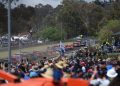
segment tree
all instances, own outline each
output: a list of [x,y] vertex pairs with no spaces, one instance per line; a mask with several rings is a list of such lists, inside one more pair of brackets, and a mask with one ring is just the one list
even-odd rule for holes
[[[103,28],[113,28],[114,25],[116,25],[114,29],[110,29],[110,33],[111,31],[113,33],[118,31],[117,27],[119,27],[119,23],[115,20],[119,20],[120,18],[120,0],[96,0],[92,2],[88,3],[84,1],[86,0],[63,0],[62,4],[55,8],[54,8],[50,5],[45,5],[39,4],[34,7],[29,6],[27,7],[26,5],[22,4],[12,9],[11,10],[12,30],[12,34],[18,34],[18,33],[30,31],[31,28],[34,32],[40,32],[44,29],[49,27],[53,27],[61,29],[61,30],[66,32],[68,40],[70,38],[72,38],[81,34],[87,36],[95,36],[97,35],[99,31],[103,30],[104,32]],[[7,9],[5,5],[7,4],[7,0],[2,0],[0,4],[0,33],[3,34],[7,33]],[[18,0],[10,0],[13,1],[10,3],[14,3],[14,1],[17,3]]]
[[82,1],[68,0],[63,0],[63,6],[59,13],[58,18],[61,23],[62,23],[63,27],[67,33],[68,38],[69,38],[82,34],[87,36],[92,35],[94,36],[99,30],[99,26],[98,28],[99,23],[103,18],[104,17],[103,12],[103,8],[93,3],[87,3]]
[[7,32],[7,9],[6,9],[4,4],[0,3],[0,35],[5,34],[3,33]]
[[110,42],[113,40],[110,40],[111,38],[112,33],[113,34],[111,30],[107,29],[101,29],[99,33],[99,40],[101,43]]
[[111,41],[112,34],[117,32],[120,31],[119,27],[120,29],[120,20],[111,20],[109,21],[108,22],[105,26],[102,26],[104,27],[100,30],[99,35],[99,39],[102,43],[107,41],[111,42],[112,40]]
[[106,26],[106,28],[110,30],[114,33],[118,32],[119,30],[120,32],[120,20],[112,20],[108,21],[108,22]]
[[110,20],[115,19],[120,19],[120,4],[119,6],[120,2],[120,1],[115,0],[111,0],[107,3],[109,4],[106,4],[105,8],[104,6],[105,17]]
[[62,27],[67,33],[67,38],[70,38],[78,35],[82,33],[84,34],[85,33],[84,28],[82,22],[80,18],[79,11],[79,5],[80,1],[76,0],[63,0],[62,6],[63,5],[61,9],[58,13],[58,16],[57,17],[60,25],[58,26],[62,26]]
[[[39,30],[48,25],[46,23],[45,21],[46,19],[45,20],[46,16],[50,15],[51,11],[52,13],[53,7],[50,5],[45,5],[39,4],[35,6],[35,13],[34,17],[33,22],[37,30]],[[47,16],[47,18],[48,18],[48,17]]]
[[96,0],[93,2],[97,5],[103,6],[102,5],[102,4],[101,0]]
[[88,3],[90,4],[84,3],[86,4],[80,4],[79,7],[80,5],[79,10],[80,8],[79,14],[81,15],[79,15],[81,20],[83,24],[86,29],[86,32],[88,36],[91,35],[96,35],[96,34],[99,30],[99,26],[98,28],[99,23],[104,17],[103,12],[103,8],[99,6],[94,4],[95,3]]
[[31,18],[34,14],[35,16],[35,13],[34,8],[29,6],[27,8],[26,5],[22,4],[18,6],[13,9],[12,10],[12,28],[13,26],[12,31],[13,34],[17,34],[23,32],[27,32],[31,29],[32,25],[31,22]]
[[48,27],[42,30],[43,31],[38,32],[39,37],[42,37],[44,39],[48,39],[52,41],[56,41],[61,39],[61,37],[65,37],[65,33],[66,34],[63,30],[61,34],[61,30],[55,27]]

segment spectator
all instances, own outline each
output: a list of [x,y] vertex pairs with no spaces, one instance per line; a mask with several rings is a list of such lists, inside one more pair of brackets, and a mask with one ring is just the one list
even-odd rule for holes
[[120,69],[118,69],[117,72],[118,75],[110,82],[109,86],[120,86]]
[[110,80],[114,79],[118,74],[115,69],[116,68],[113,68],[107,71],[107,76],[108,76]]
[[[95,67],[95,69],[90,81],[90,84],[94,86],[108,86],[110,82],[106,77],[106,73],[103,71],[98,73],[97,69]],[[94,79],[97,73],[98,75],[99,76],[95,79]]]

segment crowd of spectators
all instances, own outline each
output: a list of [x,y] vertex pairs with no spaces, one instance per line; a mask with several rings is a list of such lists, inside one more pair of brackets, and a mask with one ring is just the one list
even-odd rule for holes
[[[41,60],[37,62],[33,61],[31,62],[27,59],[22,60],[16,64],[12,64],[11,67],[10,73],[16,76],[25,80],[29,80],[31,78],[35,78],[39,77],[48,78],[54,79],[56,81],[60,81],[62,77],[63,78],[77,78],[88,80],[91,86],[120,86],[120,62],[118,59],[114,59],[108,58],[107,59],[91,58],[90,56],[88,57],[84,57],[84,58],[80,56],[81,54],[77,52],[72,52],[72,55],[68,56],[66,55],[64,56],[54,57],[50,59],[46,57],[45,57]],[[8,69],[8,64],[6,63],[1,63],[0,68],[1,69],[5,71],[9,70]]]

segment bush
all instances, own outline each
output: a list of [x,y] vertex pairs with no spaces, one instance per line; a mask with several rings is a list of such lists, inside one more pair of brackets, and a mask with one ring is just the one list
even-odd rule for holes
[[45,28],[41,31],[37,33],[37,36],[40,38],[47,39],[51,41],[56,41],[61,39],[62,38],[63,39],[66,35],[65,31],[62,31],[62,34],[61,31],[59,28],[53,27],[48,27],[46,28]]
[[99,37],[99,41],[100,39],[101,43],[106,42],[111,42],[112,40],[111,41],[112,35],[112,34],[117,32],[120,31],[120,21],[118,20],[112,20],[108,21],[108,23],[104,26],[103,26],[98,35]]

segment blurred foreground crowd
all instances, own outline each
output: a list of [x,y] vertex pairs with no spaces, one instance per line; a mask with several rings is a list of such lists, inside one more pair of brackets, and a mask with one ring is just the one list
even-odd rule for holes
[[[120,86],[120,60],[116,59],[106,58],[108,59],[97,59],[89,57],[83,58],[79,57],[79,55],[75,54],[77,52],[73,52],[75,53],[70,56],[62,56],[54,58],[49,59],[46,57],[45,57],[40,61],[37,62],[35,61],[30,62],[26,59],[20,61],[22,62],[17,62],[16,64],[12,64],[11,67],[10,73],[16,76],[25,80],[29,80],[31,78],[39,78],[37,77],[46,78],[50,78],[55,80],[56,81],[60,81],[62,77],[63,78],[78,78],[86,80],[88,80],[90,84],[90,86]],[[7,63],[1,63],[0,68],[1,69],[5,71],[7,71],[8,65]],[[4,82],[7,83],[7,82],[8,81]]]

